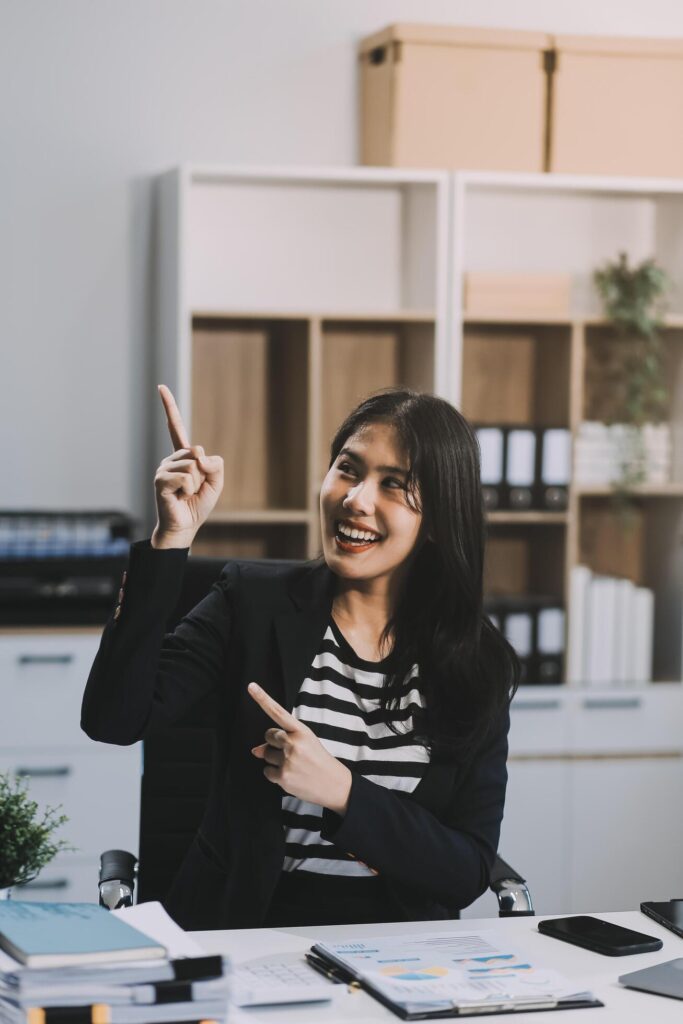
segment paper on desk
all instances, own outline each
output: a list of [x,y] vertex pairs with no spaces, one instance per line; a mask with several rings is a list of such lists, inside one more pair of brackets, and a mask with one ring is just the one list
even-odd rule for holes
[[112,911],[113,915],[120,918],[164,946],[170,959],[204,956],[206,951],[189,935],[173,921],[158,901],[153,901],[126,908]]
[[342,943],[318,943],[313,949],[325,951],[328,958],[349,968],[354,975],[363,979],[393,1002],[412,1012],[455,1005],[482,1004],[486,1002],[543,999],[584,999],[588,994],[556,971],[532,963],[523,955],[512,949],[494,932],[448,934],[440,932],[373,937]]

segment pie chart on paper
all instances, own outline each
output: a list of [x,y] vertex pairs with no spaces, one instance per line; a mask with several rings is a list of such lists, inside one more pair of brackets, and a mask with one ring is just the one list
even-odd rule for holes
[[390,977],[395,980],[416,981],[433,981],[448,974],[448,968],[441,966],[419,968],[415,970],[411,970],[403,965],[397,964],[384,967],[381,972],[384,976]]

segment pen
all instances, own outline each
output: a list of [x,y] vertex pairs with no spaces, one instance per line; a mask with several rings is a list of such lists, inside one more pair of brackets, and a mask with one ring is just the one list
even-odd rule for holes
[[336,984],[349,984],[352,979],[344,972],[341,969],[328,965],[313,953],[306,953],[305,958],[308,964],[315,970]]

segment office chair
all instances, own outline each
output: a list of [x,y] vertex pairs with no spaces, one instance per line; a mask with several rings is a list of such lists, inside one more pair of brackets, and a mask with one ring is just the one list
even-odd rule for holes
[[[140,832],[140,854],[137,872],[138,902],[162,900],[168,891],[200,824],[209,787],[213,750],[214,734],[211,724],[215,719],[215,699],[210,696],[200,701],[182,721],[145,739],[143,746],[143,771],[141,789]],[[99,879],[100,903],[110,909],[132,905],[136,875],[136,858],[126,851],[110,850],[102,854]],[[525,879],[501,858],[497,856],[491,875],[490,887],[497,897],[500,917],[534,915],[532,900]],[[206,595],[224,567],[225,559],[190,557],[187,562],[180,599],[167,625],[169,630]]]

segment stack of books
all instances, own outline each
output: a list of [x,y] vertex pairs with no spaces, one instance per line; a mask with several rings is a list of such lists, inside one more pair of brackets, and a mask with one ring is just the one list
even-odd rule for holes
[[634,687],[652,682],[654,619],[655,604],[653,591],[637,585],[628,579],[594,574],[585,566],[578,565],[571,570],[570,585],[570,610],[568,656],[568,682],[591,687]]
[[587,485],[614,485],[626,480],[634,480],[652,485],[662,485],[671,480],[672,454],[671,427],[667,424],[646,424],[641,428],[632,425],[615,423],[610,425],[600,422],[586,421],[580,425],[574,448],[574,477],[577,483]]
[[167,948],[98,905],[86,903],[38,903],[9,900],[0,903],[0,1024],[144,1024],[214,1021],[218,1024],[226,1020],[229,991],[225,959],[219,956],[195,956],[170,959]]

